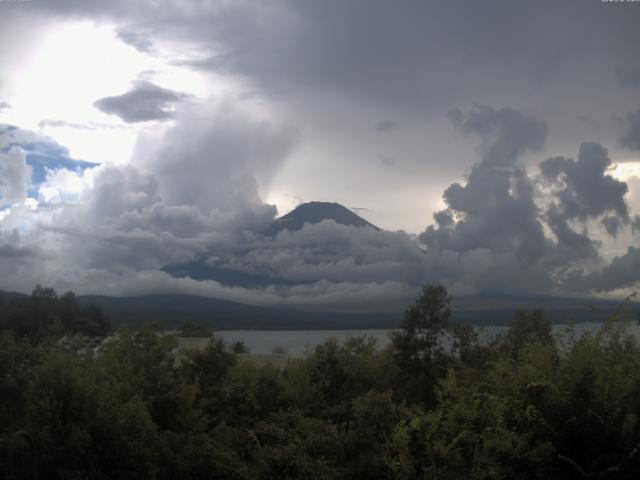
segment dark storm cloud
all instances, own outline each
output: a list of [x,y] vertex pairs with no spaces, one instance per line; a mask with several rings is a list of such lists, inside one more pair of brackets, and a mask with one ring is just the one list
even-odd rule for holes
[[608,216],[603,218],[602,218],[601,222],[610,236],[615,238],[623,227],[623,223],[618,217],[614,216]]
[[[628,186],[606,173],[611,164],[606,149],[596,143],[582,143],[577,161],[561,157],[548,159],[541,163],[542,177],[555,188],[540,197],[533,181],[516,161],[523,153],[541,148],[546,132],[545,124],[514,110],[477,107],[467,114],[454,110],[450,115],[453,123],[465,134],[477,134],[481,140],[481,161],[472,167],[465,185],[455,183],[446,189],[442,197],[448,209],[435,213],[436,225],[429,226],[420,236],[441,275],[451,281],[479,282],[484,271],[483,288],[547,290],[553,288],[575,290],[596,288],[595,280],[573,281],[583,275],[575,268],[585,262],[600,262],[600,242],[590,236],[586,225],[589,220],[599,218],[610,235],[615,236],[629,221],[628,207],[625,201]],[[545,224],[553,234],[553,239],[548,238],[544,232]],[[611,272],[620,268],[619,262],[614,262]],[[575,222],[582,225],[582,231],[576,230]]]
[[592,87],[577,66],[583,64],[588,72],[608,70],[613,76],[617,68],[637,63],[636,47],[640,40],[637,23],[640,13],[635,5],[609,5],[600,1],[528,2],[509,2],[501,0],[440,2],[432,1],[394,3],[382,0],[342,1],[285,0],[258,4],[248,1],[222,2],[146,1],[139,2],[55,0],[35,3],[33,7],[47,9],[59,15],[113,16],[126,24],[162,27],[154,29],[155,36],[192,41],[202,46],[208,57],[191,60],[192,66],[247,76],[263,92],[289,98],[300,98],[310,92],[322,92],[380,105],[393,106],[415,112],[434,105],[447,109],[462,94],[469,100],[482,100],[487,97],[467,96],[470,91],[501,93],[506,87],[547,88],[565,71],[570,71],[569,81],[575,91],[588,92]]
[[[599,242],[590,238],[586,229],[582,232],[578,232],[571,228],[566,217],[555,205],[551,205],[544,215],[544,220],[552,231],[556,238],[557,246],[562,249],[565,260],[569,261],[576,260],[599,259],[598,247],[601,246]],[[615,228],[615,227],[604,225],[607,230]],[[616,232],[609,232],[613,237]],[[613,220],[618,220],[616,216]]]
[[635,112],[628,113],[623,123],[625,130],[620,140],[621,145],[631,150],[640,151],[640,109]]
[[158,120],[167,120],[175,117],[174,108],[176,104],[188,98],[186,94],[163,88],[146,81],[142,80],[136,82],[131,90],[121,95],[105,97],[98,100],[94,103],[95,107],[108,114],[116,115],[126,122],[129,123]]
[[484,165],[505,166],[512,165],[521,154],[530,151],[537,151],[541,149],[547,136],[548,128],[545,122],[528,117],[519,111],[508,108],[495,109],[484,105],[478,105],[466,115],[458,109],[454,109],[449,112],[449,116],[454,126],[460,130],[463,134],[480,136],[482,142],[481,146]]
[[[434,217],[438,227],[430,226],[419,237],[427,247],[430,255],[445,258],[449,257],[459,263],[468,265],[473,258],[481,262],[475,267],[469,266],[465,268],[494,270],[495,266],[512,263],[499,276],[499,281],[524,269],[532,273],[527,279],[513,279],[521,289],[524,283],[529,283],[528,287],[540,288],[551,281],[542,264],[553,248],[551,242],[545,237],[537,206],[534,201],[534,188],[526,173],[515,164],[518,156],[528,151],[539,149],[545,141],[546,125],[515,110],[480,106],[465,114],[458,110],[452,111],[450,115],[453,123],[465,134],[475,134],[480,136],[482,161],[472,167],[466,185],[455,183],[446,189],[443,195],[447,210],[439,212]],[[454,270],[446,275],[456,274]]]
[[[541,170],[545,179],[554,183],[560,187],[556,194],[560,211],[567,219],[578,219],[582,221],[610,212],[614,214],[622,221],[627,223],[629,216],[628,207],[625,201],[625,196],[628,191],[626,183],[615,179],[607,173],[612,164],[606,149],[597,143],[583,143],[580,147],[577,161],[561,157],[547,159],[540,164]],[[608,220],[610,227],[612,221]]]
[[600,270],[590,273],[585,273],[582,269],[578,269],[570,274],[567,278],[567,283],[573,285],[578,289],[589,291],[606,292],[617,289],[633,287],[640,281],[640,249],[630,245],[624,255],[615,257],[610,263]]
[[[634,10],[609,8],[597,2],[555,2],[546,8],[538,2],[413,2],[394,4],[385,1],[345,2],[292,1],[272,4],[259,9],[248,9],[244,3],[221,11],[217,27],[207,32],[210,38],[224,45],[223,52],[212,55],[209,67],[245,74],[261,83],[266,90],[291,93],[292,90],[321,89],[346,92],[371,102],[401,104],[405,108],[421,108],[451,99],[458,90],[470,87],[468,81],[490,82],[483,73],[508,66],[507,78],[547,84],[565,64],[579,59],[600,58],[600,51],[619,59],[634,58],[633,51],[640,35],[634,27]],[[467,71],[476,72],[473,80],[466,75],[455,76],[451,58]],[[571,28],[557,28],[558,19],[571,19]],[[627,32],[627,39],[614,34],[621,30]],[[600,28],[592,28],[595,21]]]
[[[540,163],[540,169],[545,180],[552,183],[555,188],[555,201],[552,212],[556,218],[550,222],[550,227],[555,225],[564,227],[568,221],[577,219],[582,222],[609,214],[600,220],[610,236],[615,237],[623,226],[629,223],[629,208],[625,200],[625,196],[629,190],[627,184],[614,178],[607,173],[612,164],[606,149],[597,143],[583,143],[578,154],[578,161],[561,157],[550,158]],[[554,229],[557,237],[559,233]]]
[[433,217],[437,225],[442,228],[446,228],[452,225],[454,221],[451,212],[447,210],[442,210],[434,213]]

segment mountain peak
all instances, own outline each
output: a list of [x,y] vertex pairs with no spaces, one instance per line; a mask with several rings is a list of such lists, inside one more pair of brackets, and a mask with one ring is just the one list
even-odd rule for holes
[[272,236],[283,230],[295,231],[302,229],[305,224],[317,224],[324,220],[332,220],[337,224],[360,227],[368,227],[377,230],[381,230],[349,209],[338,203],[334,202],[326,202],[312,201],[298,206],[293,210],[285,215],[275,220],[266,233],[268,235]]

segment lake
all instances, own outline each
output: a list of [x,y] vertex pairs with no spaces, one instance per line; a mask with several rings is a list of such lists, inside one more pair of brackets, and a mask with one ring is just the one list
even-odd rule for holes
[[[309,331],[297,330],[270,331],[252,330],[233,330],[216,332],[228,343],[243,341],[253,354],[260,355],[271,354],[275,347],[282,348],[288,354],[292,356],[302,356],[307,349],[311,349],[324,342],[331,337],[335,337],[341,340],[350,337],[357,337],[366,336],[376,339],[378,347],[383,348],[390,343],[389,334],[390,330],[372,330],[313,330]],[[577,338],[586,332],[592,332],[604,325],[599,322],[574,324],[574,330]],[[486,340],[505,330],[508,327],[500,326],[487,326],[477,329],[482,340]],[[202,348],[208,341],[207,339],[193,338],[184,338],[179,341],[182,348]],[[568,324],[556,324],[551,327],[555,335],[566,335]],[[627,330],[640,340],[640,324],[630,324]]]

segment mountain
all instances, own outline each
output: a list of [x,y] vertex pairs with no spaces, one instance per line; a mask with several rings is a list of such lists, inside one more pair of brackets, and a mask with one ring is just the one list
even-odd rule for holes
[[0,290],[0,304],[2,303],[9,302],[13,300],[17,300],[26,298],[29,296],[27,295],[22,293],[6,291]]
[[134,326],[152,322],[164,328],[176,328],[186,321],[208,326],[217,330],[251,329],[260,330],[323,330],[383,328],[394,328],[400,323],[401,312],[387,313],[309,312],[284,308],[255,306],[214,298],[173,294],[158,294],[132,297],[115,297],[91,295],[78,297],[79,303],[98,305],[111,320],[114,327],[125,324]]
[[[287,214],[275,220],[267,230],[260,233],[268,237],[274,237],[283,230],[294,231],[302,229],[305,224],[317,224],[324,220],[332,220],[338,224],[359,227],[368,227],[380,232],[380,229],[340,204],[327,202],[308,202],[300,205]],[[235,286],[249,288],[270,285],[297,285],[305,282],[295,282],[275,277],[247,273],[223,267],[208,265],[201,261],[196,261],[183,264],[175,264],[163,266],[162,270],[177,278],[189,277],[196,280],[213,280],[227,286]]]
[[274,236],[282,230],[295,231],[302,229],[305,224],[317,224],[324,220],[332,220],[338,224],[359,227],[368,227],[379,231],[380,229],[345,207],[335,202],[309,202],[300,205],[287,214],[275,220],[265,234],[269,236]]
[[[165,328],[174,328],[188,320],[220,330],[250,329],[261,330],[299,330],[396,328],[399,324],[404,310],[414,300],[408,299],[406,303],[389,309],[383,313],[383,309],[373,312],[312,309],[255,306],[221,299],[177,294],[159,294],[133,297],[79,296],[78,300],[84,304],[94,304],[100,306],[115,326],[123,324],[137,325],[153,321]],[[452,323],[469,323],[477,325],[508,325],[517,309],[543,308],[547,318],[553,323],[604,321],[621,308],[626,317],[634,322],[640,316],[640,302],[629,302],[623,306],[619,300],[573,298],[556,296],[483,294],[469,297],[455,297],[452,303]]]

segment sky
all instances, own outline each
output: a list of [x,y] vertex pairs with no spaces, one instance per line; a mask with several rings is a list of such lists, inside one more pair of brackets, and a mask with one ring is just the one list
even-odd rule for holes
[[[184,1],[0,0],[0,253],[0,290],[30,291],[37,283],[84,293],[123,295],[169,292],[219,297],[255,304],[329,305],[411,298],[422,283],[443,282],[453,293],[512,292],[624,297],[640,285],[640,28],[640,2],[588,0],[379,1],[369,0]],[[259,234],[277,217],[308,201],[340,202],[383,230],[378,232],[326,222],[265,239]],[[273,279],[273,283],[250,288],[168,275],[163,266],[194,262]]]

